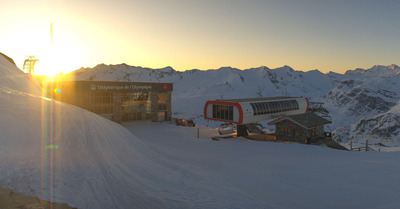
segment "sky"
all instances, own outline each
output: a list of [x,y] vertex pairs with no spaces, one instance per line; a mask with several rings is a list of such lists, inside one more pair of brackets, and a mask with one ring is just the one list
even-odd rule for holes
[[[288,65],[297,70],[307,71],[317,69],[325,73],[331,71],[343,73],[347,70],[359,68],[369,68],[375,65],[400,64],[400,1],[394,0],[238,0],[145,0],[18,0],[14,1],[0,0],[0,51],[13,59],[21,69],[24,61],[31,54],[39,58],[35,68],[41,74],[65,73],[83,67],[93,67],[99,64],[118,64],[125,63],[129,65],[156,68],[170,66],[177,70],[199,69],[204,70],[229,66],[241,69],[263,66],[274,68]],[[50,40],[50,27],[53,23],[53,40]]]

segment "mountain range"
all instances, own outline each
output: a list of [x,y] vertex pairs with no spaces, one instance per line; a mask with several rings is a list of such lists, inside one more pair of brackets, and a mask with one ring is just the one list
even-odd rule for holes
[[368,69],[360,69],[350,70],[342,74],[331,72],[325,73],[315,70],[305,72],[295,70],[289,66],[272,69],[264,66],[242,70],[230,67],[223,67],[218,69],[177,71],[170,67],[155,69],[131,66],[126,64],[114,65],[101,64],[91,68],[81,68],[66,75],[63,79],[70,80],[126,81],[135,82],[174,82],[172,105],[174,117],[186,117],[193,118],[199,124],[217,127],[218,123],[204,120],[202,116],[204,103],[210,99],[229,99],[284,96],[305,96],[312,102],[320,102],[329,113],[328,117],[333,123],[325,128],[333,133],[333,138],[338,141],[345,142],[362,138],[400,140],[399,126],[400,110],[398,103],[400,99],[399,89],[400,67],[393,64],[388,66],[376,65]]

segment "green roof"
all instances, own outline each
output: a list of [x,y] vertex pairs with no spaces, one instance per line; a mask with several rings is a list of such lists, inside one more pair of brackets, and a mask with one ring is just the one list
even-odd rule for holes
[[306,129],[312,128],[318,126],[327,124],[331,123],[330,121],[317,115],[313,113],[305,113],[303,114],[293,115],[285,116],[268,123],[270,125],[274,125],[285,120],[288,120],[293,122]]

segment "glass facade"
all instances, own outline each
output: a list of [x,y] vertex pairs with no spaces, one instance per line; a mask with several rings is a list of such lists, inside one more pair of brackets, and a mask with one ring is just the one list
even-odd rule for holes
[[[93,112],[106,118],[118,123],[129,120],[150,120],[155,122],[161,120],[170,120],[172,115],[171,110],[171,93],[173,90],[173,83],[137,82],[125,82],[103,81],[58,81],[56,82],[50,82],[43,86],[48,97],[56,100],[75,105],[82,108]],[[58,90],[56,93],[54,89]],[[159,116],[160,114],[165,116]]]
[[150,120],[151,118],[151,99],[150,97],[151,93],[149,92],[125,92],[127,93],[122,93],[122,121],[135,120]]
[[97,92],[92,94],[92,109],[91,111],[97,114],[112,114],[113,112],[113,100],[112,93],[104,92]]
[[213,105],[213,118],[218,119],[226,120],[231,121],[233,121],[233,106],[219,105]]
[[166,111],[167,109],[167,94],[165,93],[158,93],[158,110],[162,111]]
[[275,113],[288,111],[297,110],[299,109],[299,105],[297,101],[295,100],[287,100],[283,101],[279,101],[263,102],[250,103],[251,107],[252,106],[254,116],[255,115],[259,115]]

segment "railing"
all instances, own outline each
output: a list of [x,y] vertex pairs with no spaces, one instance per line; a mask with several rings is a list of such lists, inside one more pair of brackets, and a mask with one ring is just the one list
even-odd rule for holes
[[353,147],[353,144],[351,140],[350,144],[350,151],[373,151],[375,150],[371,148],[368,144],[368,140],[366,140],[366,145],[361,147]]

